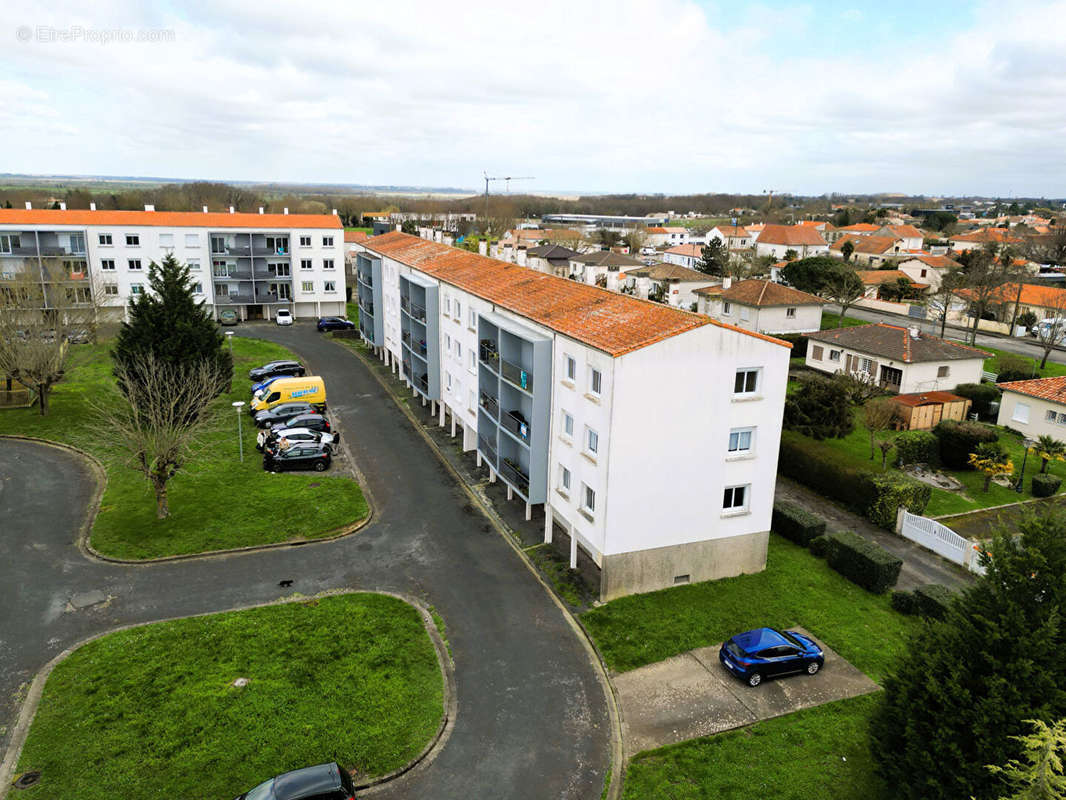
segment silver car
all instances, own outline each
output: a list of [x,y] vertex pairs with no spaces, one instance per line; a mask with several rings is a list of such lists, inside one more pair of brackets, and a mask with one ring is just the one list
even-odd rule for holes
[[335,440],[334,434],[309,429],[311,428],[285,428],[274,430],[262,430],[257,435],[257,449],[263,450],[269,441],[275,440],[280,442],[284,440],[290,443],[320,443],[331,447]]

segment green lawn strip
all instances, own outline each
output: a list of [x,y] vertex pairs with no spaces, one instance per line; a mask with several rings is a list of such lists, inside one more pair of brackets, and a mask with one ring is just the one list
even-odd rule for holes
[[[367,515],[369,508],[357,483],[346,477],[309,473],[264,473],[255,444],[256,430],[246,412],[242,418],[244,462],[239,462],[236,413],[229,407],[233,400],[249,401],[248,369],[256,364],[294,355],[280,345],[236,336],[233,342],[235,373],[232,390],[217,401],[227,412],[216,429],[207,434],[201,456],[169,483],[170,518],[160,521],[155,518],[155,496],[139,472],[120,466],[108,466],[108,483],[90,539],[94,548],[109,557],[143,559],[322,537]],[[92,453],[94,445],[85,432],[93,414],[89,403],[112,381],[108,345],[85,345],[73,347],[67,377],[54,390],[49,415],[42,418],[35,408],[0,411],[0,433],[28,435],[73,444]]]
[[[114,633],[85,645],[56,667],[48,680],[17,769],[42,771],[41,783],[24,793],[26,798],[78,798],[82,800],[232,797],[280,772],[334,760],[364,776],[377,776],[399,768],[418,755],[436,731],[442,716],[443,685],[436,654],[418,611],[397,598],[371,594],[355,594],[155,624]],[[251,681],[241,689],[230,684],[241,676]]]
[[821,327],[822,330],[833,329],[840,327],[849,327],[873,324],[868,321],[851,317],[845,316],[841,325],[840,320],[840,315],[829,312],[823,312],[822,316]]
[[[994,355],[985,361],[985,370],[990,372],[999,373],[999,357],[1004,356],[1014,359],[1019,359],[1034,369],[1039,367],[1040,358],[1036,359],[1029,357],[994,348],[981,344],[978,348]],[[1050,358],[1043,369],[1036,369],[1037,377],[1053,377],[1066,375],[1066,364],[1052,362]],[[1037,341],[1029,338],[1023,340],[1031,343]]]
[[360,320],[358,302],[348,302],[346,305],[346,316],[348,320],[353,322],[358,327]]
[[1006,507],[980,510],[942,520],[944,524],[959,534],[968,538],[983,540],[991,539],[994,533],[1003,530],[1011,532],[1017,531],[1020,522],[1028,515],[1044,516],[1061,511],[1066,504],[1066,494],[1059,494],[1052,497],[1023,504]]
[[625,799],[693,800],[715,797],[743,800],[806,800],[811,797],[861,798],[875,800],[891,796],[874,771],[867,735],[868,720],[879,698],[875,695],[842,700],[754,724],[749,727],[641,753],[630,761],[622,794]]
[[887,596],[874,595],[849,582],[803,548],[771,534],[766,569],[759,573],[688,585],[620,598],[582,614],[582,619],[612,671],[626,671],[700,647],[717,645],[733,634],[761,626],[784,628],[800,625],[876,681],[882,680],[896,657],[904,650],[906,636],[919,623],[892,610]]
[[358,226],[353,227],[347,227],[343,230],[348,231],[362,232],[372,236],[373,232],[373,227]]

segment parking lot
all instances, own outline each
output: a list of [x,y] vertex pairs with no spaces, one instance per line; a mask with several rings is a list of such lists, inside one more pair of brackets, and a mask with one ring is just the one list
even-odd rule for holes
[[[825,665],[815,676],[801,674],[764,681],[762,685],[753,688],[730,675],[719,661],[719,645],[697,649],[663,661],[613,676],[612,680],[619,701],[628,755],[669,744],[717,733],[826,703],[869,693],[879,689],[877,684],[818,640],[825,654]],[[796,627],[797,632],[806,633],[803,628]]]

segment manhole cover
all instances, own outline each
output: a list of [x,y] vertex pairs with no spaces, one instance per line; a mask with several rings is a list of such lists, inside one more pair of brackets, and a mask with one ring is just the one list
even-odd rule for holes
[[33,786],[39,782],[41,775],[40,771],[30,771],[20,776],[14,783],[14,787],[17,789],[26,789]]

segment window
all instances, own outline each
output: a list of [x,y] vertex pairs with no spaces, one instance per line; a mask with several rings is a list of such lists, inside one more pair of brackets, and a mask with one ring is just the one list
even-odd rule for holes
[[193,286],[193,292],[197,294],[203,294],[203,288],[202,283],[194,283]]
[[829,361],[839,362],[841,358],[842,351],[838,350],[830,350],[829,357]]
[[313,292],[313,281],[303,281],[301,284],[301,288],[303,292],[309,293]]
[[446,316],[451,316],[451,298],[445,295],[445,308],[444,312]]
[[210,239],[212,253],[226,253],[226,244],[224,236],[211,236]]
[[98,235],[98,241],[100,246],[113,246],[113,241],[112,234],[108,233],[102,233]]
[[927,270],[923,268],[920,272],[920,277],[924,278],[927,277]]
[[312,241],[311,236],[299,236],[299,247],[312,247]]
[[457,321],[461,321],[462,318],[461,313],[461,305],[460,301],[456,298],[454,309],[454,319]]
[[863,358],[859,358],[859,371],[867,374],[871,374],[873,370],[873,363],[871,359]]
[[186,263],[190,271],[199,271],[201,267],[200,261],[197,257],[196,259],[187,259]]
[[754,433],[754,428],[735,428],[729,433],[728,451],[731,453],[739,453],[750,452],[752,448]]
[[139,235],[135,234],[126,234],[125,237],[126,246],[131,247],[138,247],[140,243],[139,240]]
[[1059,425],[1066,425],[1066,413],[1059,413],[1057,421]]
[[736,371],[734,387],[734,395],[754,394],[758,389],[760,369],[745,369]]
[[572,357],[568,355],[565,355],[565,363],[566,369],[565,373],[567,381],[574,382],[576,379],[576,360]]
[[323,236],[322,241],[322,247],[333,247],[334,240],[334,236]]
[[813,360],[823,360],[823,346],[812,346],[811,351],[811,355]]
[[455,354],[457,359],[461,361],[462,353],[462,349],[461,342],[457,339],[455,342]]
[[796,315],[796,308],[792,307],[786,309],[786,318],[791,319],[795,319]]
[[574,419],[572,415],[565,411],[562,411],[562,423],[564,435],[567,438],[572,439],[574,428]]
[[21,248],[20,236],[7,234],[8,235],[0,235],[0,253],[5,253],[10,254],[12,250]]
[[186,248],[200,248],[200,238],[198,234],[192,234],[186,233],[184,239]]
[[231,273],[236,271],[236,265],[232,265],[223,260],[216,260],[212,262],[213,268],[213,277],[228,277]]
[[588,453],[595,454],[598,452],[598,433],[590,428],[586,428],[586,450]]
[[[115,284],[103,284],[103,292],[105,296],[118,296],[118,286]],[[1051,413],[1054,415],[1054,412]]]
[[560,464],[560,480],[559,482],[561,490],[565,492],[569,492],[571,485],[571,475],[570,470]]
[[469,349],[468,352],[469,371],[472,373],[476,373],[476,351],[473,349]]
[[590,367],[589,380],[589,388],[591,393],[595,395],[600,395],[602,386],[602,376],[599,370]]
[[1047,410],[1045,417],[1045,421],[1053,423],[1056,422],[1057,415],[1055,411],[1051,410]]
[[745,306],[741,306],[739,310],[739,317],[741,321],[750,321],[750,309]]
[[595,510],[595,491],[583,483],[582,504],[582,508],[589,513],[593,513]]
[[102,259],[101,262],[101,270],[106,271],[115,271],[115,261],[112,259]]
[[473,412],[476,408],[476,395],[474,390],[469,390],[469,397],[468,406],[470,411]]
[[174,248],[174,235],[171,233],[159,233],[159,246],[162,248]]
[[128,259],[128,270],[138,271],[142,269],[141,259]]
[[300,268],[303,270],[312,270],[312,259],[301,259],[300,264]]
[[1018,402],[1015,405],[1012,416],[1012,420],[1024,424],[1029,424],[1030,406],[1027,404]]
[[723,301],[723,315],[732,315],[732,304],[727,301]]
[[471,308],[468,313],[469,319],[468,323],[468,327],[473,330],[477,328],[477,315],[475,310]]
[[323,259],[323,270],[331,270],[335,269],[335,263],[334,259]]
[[136,283],[131,285],[130,290],[131,295],[138,295],[143,294],[143,284]]
[[445,334],[445,351],[448,352],[451,350],[451,338],[449,334]]
[[949,377],[949,365],[944,365],[939,367],[938,366],[937,378]]
[[727,487],[724,489],[723,504],[723,510],[735,512],[747,510],[748,493],[749,485]]
[[336,291],[336,281],[324,281],[324,292],[328,293],[332,293]]
[[446,372],[446,387],[449,392],[452,388],[452,376],[450,372]]

